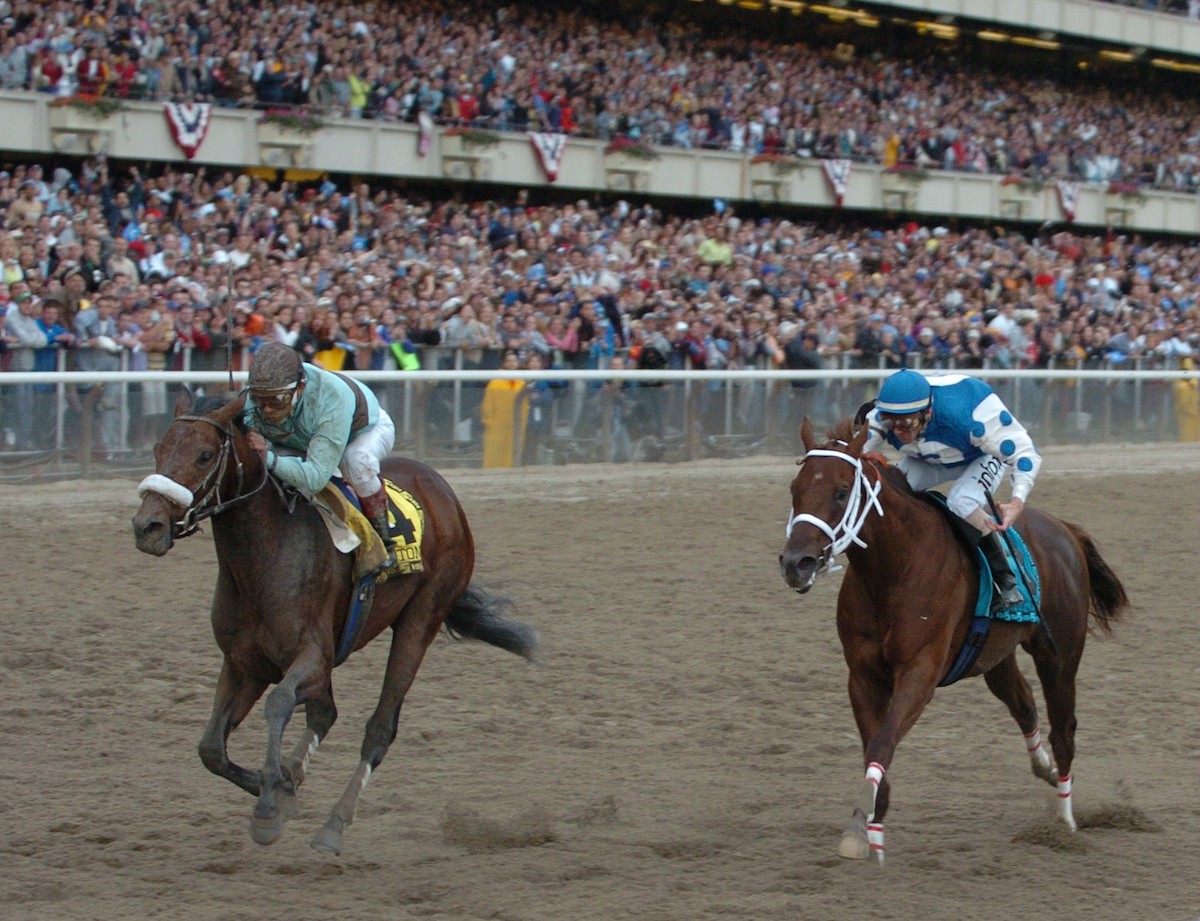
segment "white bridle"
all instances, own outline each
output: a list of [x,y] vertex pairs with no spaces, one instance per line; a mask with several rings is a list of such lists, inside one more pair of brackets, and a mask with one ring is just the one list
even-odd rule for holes
[[808,513],[795,514],[794,509],[790,511],[785,532],[786,538],[790,539],[794,526],[801,522],[810,524],[822,531],[830,540],[824,551],[824,565],[821,571],[833,571],[833,559],[852,543],[864,548],[868,545],[858,535],[873,508],[882,517],[884,512],[878,496],[882,486],[881,479],[872,483],[866,476],[860,459],[835,450],[814,449],[807,452],[804,459],[811,457],[836,457],[852,465],[855,469],[855,479],[843,516],[835,527]]

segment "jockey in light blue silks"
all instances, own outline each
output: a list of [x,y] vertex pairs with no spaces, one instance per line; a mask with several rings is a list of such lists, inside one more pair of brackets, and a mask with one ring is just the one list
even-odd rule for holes
[[[987,383],[961,375],[929,377],[905,368],[886,379],[872,409],[865,416],[871,432],[862,451],[877,451],[885,441],[903,455],[897,465],[916,492],[953,480],[947,494],[949,509],[980,531],[980,545],[991,567],[1004,609],[1023,602],[998,533],[1006,530],[1018,519],[1041,465],[1041,458],[1027,432]],[[998,487],[1006,467],[1011,477],[1011,500],[998,506],[1000,521],[989,513],[989,496]]]
[[250,431],[248,438],[251,447],[261,453],[271,473],[310,496],[320,492],[338,471],[359,497],[363,512],[382,539],[389,558],[383,567],[395,565],[395,546],[389,535],[387,498],[380,476],[380,461],[394,448],[395,426],[370,389],[357,380],[302,362],[298,353],[281,342],[268,342],[252,356],[244,420]]

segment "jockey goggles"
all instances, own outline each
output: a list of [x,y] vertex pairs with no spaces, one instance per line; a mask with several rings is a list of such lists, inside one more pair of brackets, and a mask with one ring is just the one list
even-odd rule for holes
[[285,387],[268,391],[250,390],[251,396],[257,405],[262,409],[281,410],[291,405],[293,401],[298,382]]
[[924,428],[928,420],[925,412],[917,415],[911,416],[897,417],[888,421],[893,431],[907,434],[917,432]]

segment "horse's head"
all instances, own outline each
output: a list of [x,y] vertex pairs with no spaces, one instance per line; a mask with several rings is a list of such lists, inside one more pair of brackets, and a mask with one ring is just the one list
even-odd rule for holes
[[[225,482],[235,471],[240,485],[244,470],[238,446],[241,436],[239,426],[245,397],[228,395],[201,398],[194,406],[191,392],[185,386],[176,400],[174,421],[155,449],[155,472],[143,480],[138,489],[142,502],[132,521],[138,550],[158,556],[165,555],[177,538],[193,532],[199,520],[214,513],[222,507],[222,489],[231,489]],[[233,487],[234,498],[241,488]]]
[[785,545],[779,559],[785,583],[801,594],[811,589],[817,575],[830,567],[835,556],[853,542],[861,543],[857,534],[872,508],[879,509],[877,497],[879,485],[864,474],[861,455],[868,433],[866,425],[855,426],[847,419],[831,431],[829,441],[819,445],[813,434],[811,423],[806,417],[800,431],[806,454],[797,461],[801,468],[791,483],[791,508],[787,525]]

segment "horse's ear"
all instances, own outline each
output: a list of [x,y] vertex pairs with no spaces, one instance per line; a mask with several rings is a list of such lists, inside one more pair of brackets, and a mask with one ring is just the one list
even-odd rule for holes
[[800,430],[800,436],[806,453],[811,450],[816,446],[816,440],[813,433],[812,421],[805,415]]
[[857,411],[854,417],[854,425],[862,425],[866,423],[869,412],[875,408],[876,400],[871,400],[862,404]]
[[223,425],[231,425],[241,418],[244,409],[246,396],[243,391],[234,397],[212,414],[212,418]]
[[193,404],[193,393],[187,385],[180,386],[180,388],[175,400],[174,409],[174,416],[178,417],[189,412]]
[[860,456],[861,452],[870,432],[870,427],[867,425],[861,425],[855,432],[851,440],[849,447],[849,453],[856,457]]

